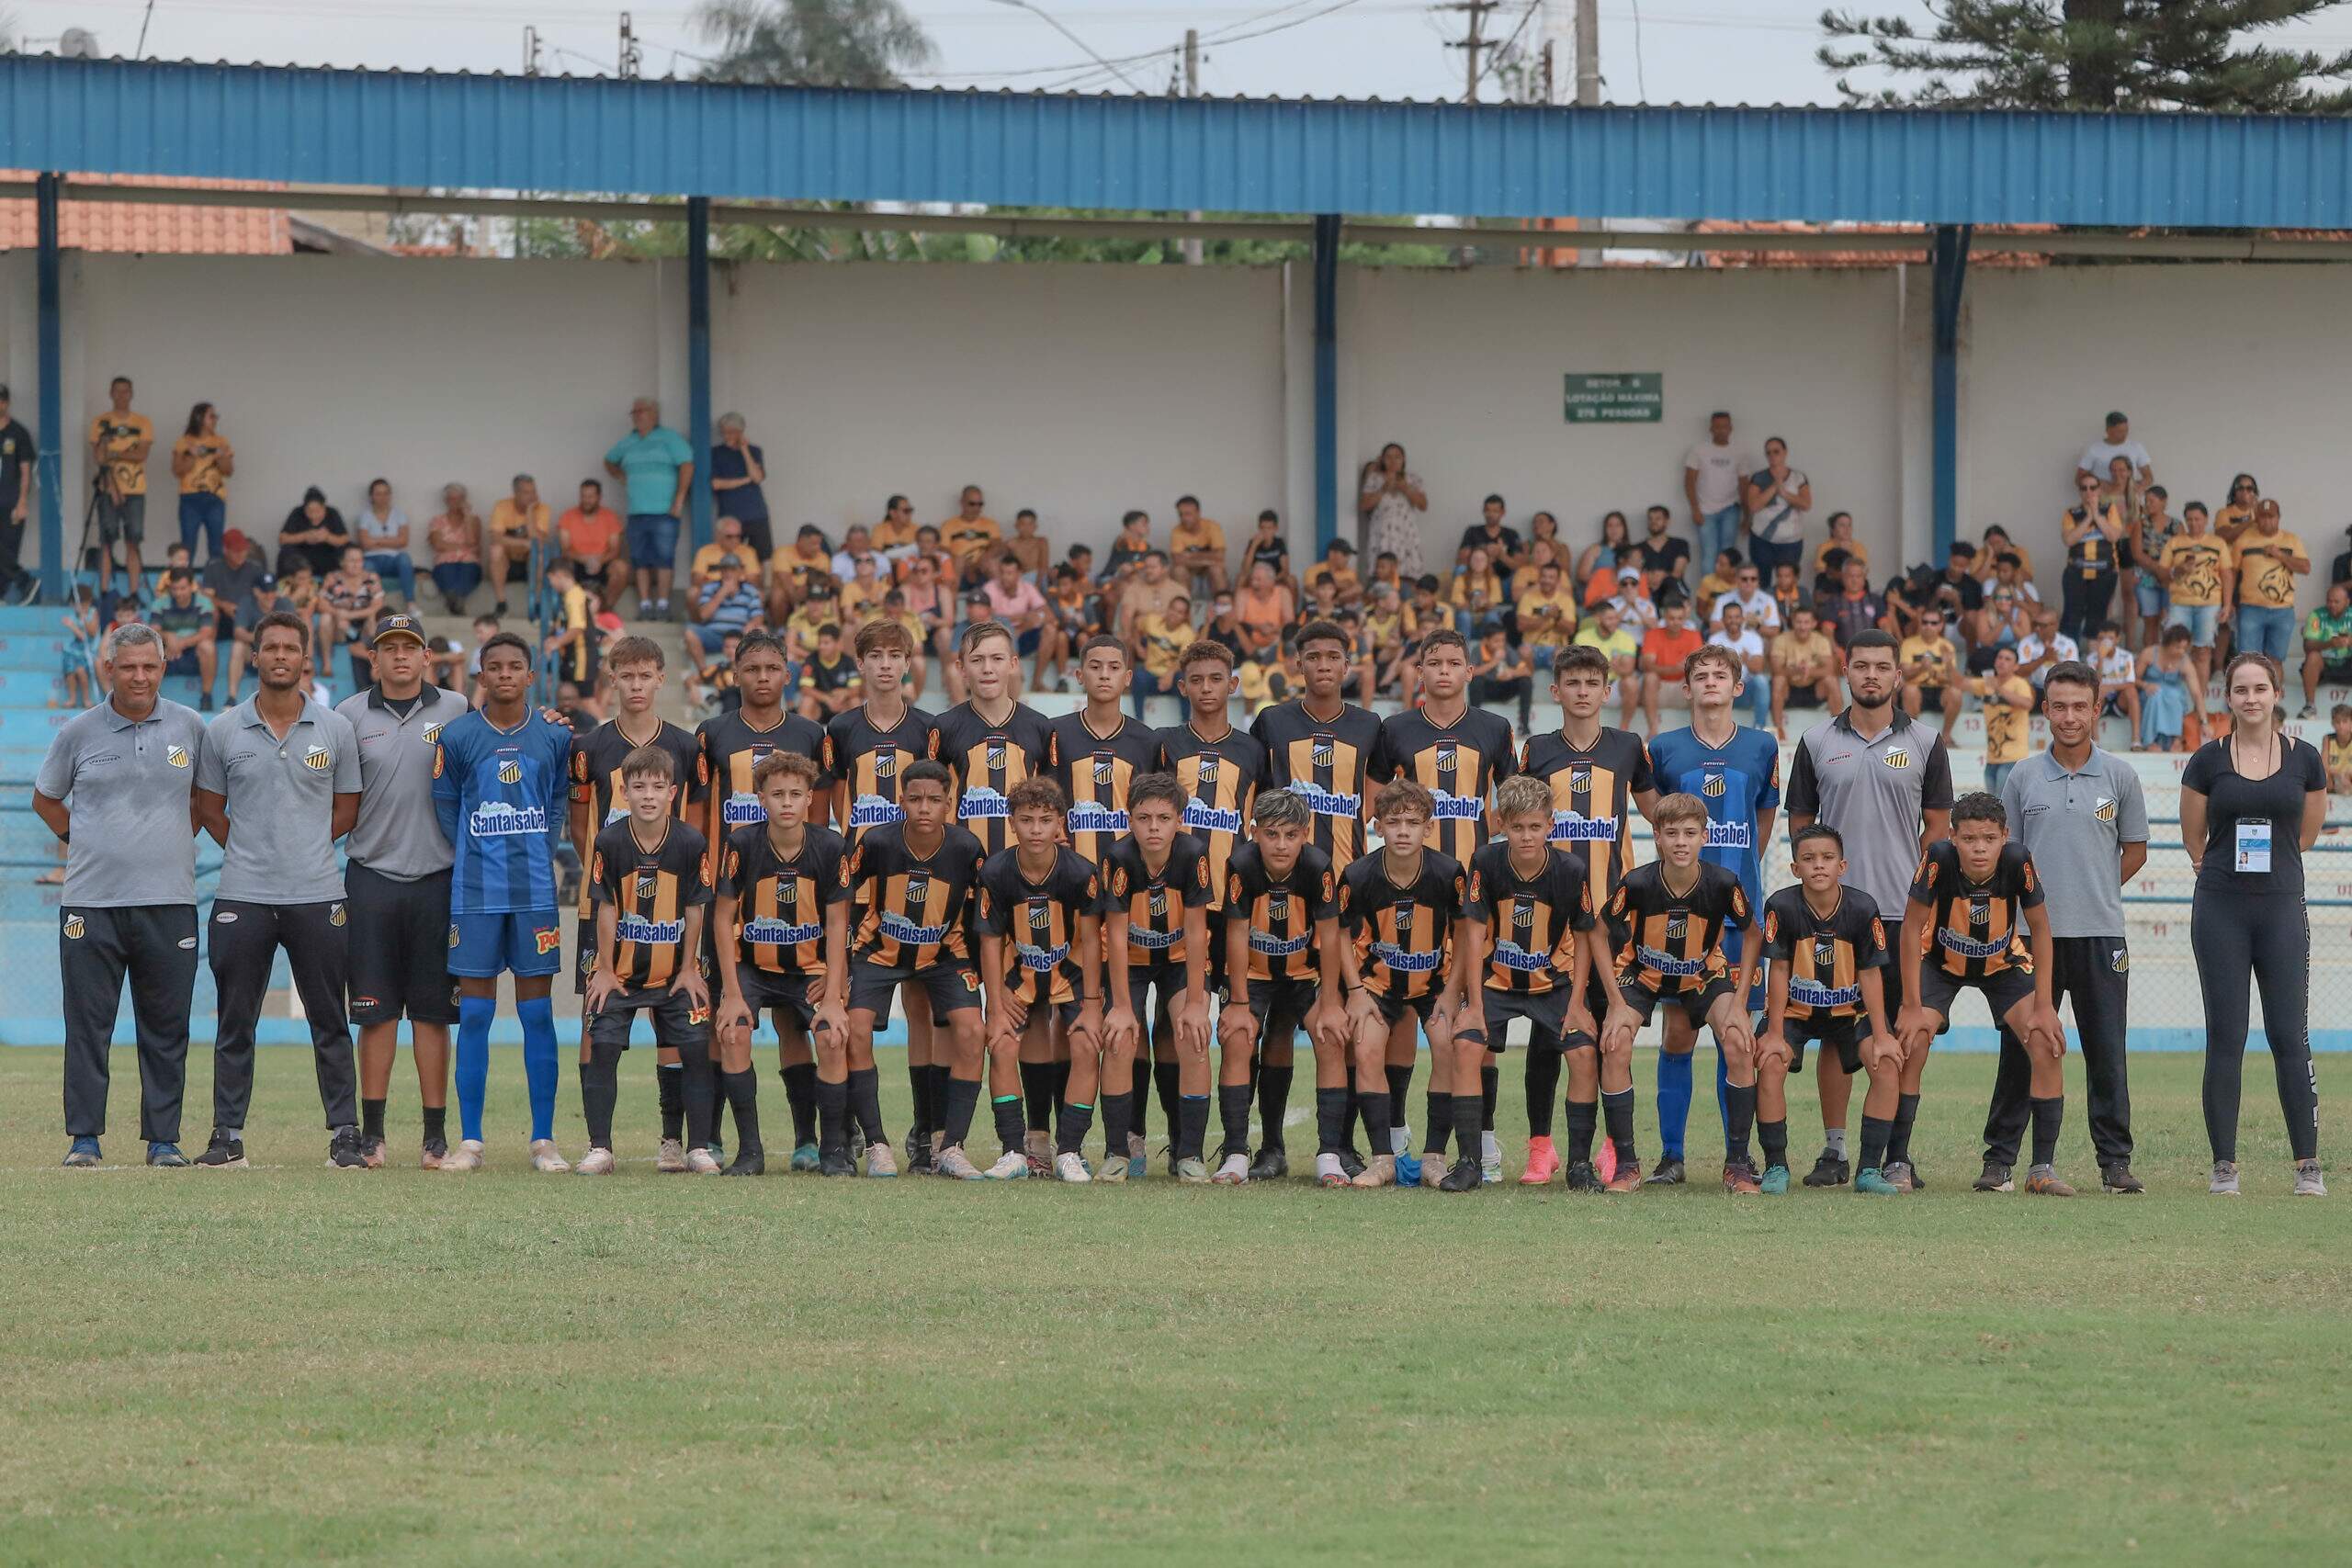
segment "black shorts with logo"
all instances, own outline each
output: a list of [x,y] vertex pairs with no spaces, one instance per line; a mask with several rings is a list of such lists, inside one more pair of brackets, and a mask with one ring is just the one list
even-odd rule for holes
[[708,1040],[713,1010],[707,1006],[696,1008],[674,985],[636,992],[616,991],[605,1001],[601,1010],[586,1018],[588,1039],[595,1045],[616,1045],[625,1050],[630,1045],[634,1019],[641,1012],[650,1014],[655,1044],[666,1048]]
[[956,1010],[977,1010],[982,1007],[981,984],[976,969],[967,959],[944,958],[921,968],[881,965],[853,955],[850,964],[849,1010],[872,1010],[877,1030],[890,1020],[892,999],[899,987],[910,981],[922,987],[936,1018]]
[[1259,1049],[1261,1054],[1277,1042],[1286,1045],[1295,1044],[1296,1033],[1317,999],[1318,983],[1312,980],[1288,979],[1248,982],[1249,1010],[1259,1025]]
[[1792,1075],[1803,1073],[1806,1043],[1817,1041],[1825,1050],[1836,1049],[1842,1070],[1850,1077],[1862,1071],[1860,1047],[1862,1036],[1861,1021],[1857,1016],[1815,1016],[1807,1019],[1784,1018],[1781,1033],[1792,1050],[1789,1072]]
[[1189,964],[1181,962],[1129,966],[1126,971],[1129,1006],[1148,1032],[1158,1016],[1172,1008],[1189,982]]
[[355,1026],[395,1022],[405,1016],[413,1022],[446,1025],[457,1021],[456,984],[447,968],[452,873],[446,870],[413,880],[391,878],[354,862],[346,867],[345,906],[349,924],[347,934],[349,1016]]
[[752,1014],[754,1035],[762,1014],[773,1014],[773,1023],[780,1039],[784,1035],[786,1018],[796,1022],[805,1034],[813,1027],[816,1007],[808,999],[808,977],[806,974],[769,972],[739,962],[737,978],[744,1000]]
[[1664,996],[1635,981],[1621,978],[1619,988],[1624,1001],[1646,1026],[1660,1001],[1679,1008],[1694,1028],[1706,1027],[1707,1014],[1717,998],[1732,996],[1736,987],[1728,976],[1716,976],[1698,990],[1670,993]]
[[1385,1023],[1393,1026],[1409,1011],[1417,1018],[1422,1029],[1426,1032],[1437,999],[1438,992],[1430,991],[1415,998],[1401,998],[1375,990],[1371,993]]
[[[1517,993],[1495,989],[1482,990],[1483,1020],[1488,1052],[1498,1053],[1505,1049],[1506,1027],[1511,1020],[1522,1020],[1530,1025],[1529,1049],[1592,1049],[1598,1044],[1593,1036],[1581,1031],[1568,1032],[1565,1026],[1571,998],[1567,988],[1557,986],[1543,993]],[[1596,1021],[1606,1012],[1595,1014]]]
[[1943,1016],[1946,1021],[1939,1034],[1949,1029],[1951,1004],[1962,989],[1974,988],[1984,996],[1997,1024],[2019,1001],[2030,998],[2034,991],[2033,975],[2019,967],[2005,967],[1979,979],[1951,976],[1939,966],[1923,968],[1918,1005]]

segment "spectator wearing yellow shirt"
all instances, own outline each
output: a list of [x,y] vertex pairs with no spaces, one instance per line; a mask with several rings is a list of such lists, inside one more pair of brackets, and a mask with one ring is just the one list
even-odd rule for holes
[[2214,518],[2214,532],[2224,541],[2233,543],[2254,525],[2261,498],[2258,482],[2255,475],[2241,472],[2233,477],[2224,503]]
[[588,592],[577,584],[569,562],[559,559],[549,564],[546,584],[557,605],[556,628],[545,641],[542,652],[555,657],[559,679],[576,683],[583,693],[593,691],[599,664],[598,632],[593,622]]
[[1297,684],[1278,660],[1278,651],[1272,644],[1263,645],[1236,668],[1237,694],[1244,703],[1246,712],[1252,716],[1287,699]]
[[1198,499],[1187,494],[1175,502],[1176,522],[1170,536],[1170,547],[1177,572],[1197,587],[1200,579],[1206,578],[1210,592],[1223,592],[1230,586],[1227,559],[1227,543],[1220,524],[1203,516]]
[[1505,603],[1502,579],[1494,568],[1491,556],[1484,547],[1474,547],[1468,553],[1466,563],[1455,575],[1446,595],[1454,614],[1456,629],[1467,637],[1477,635],[1488,616],[1496,613]]
[[[1534,590],[1520,599],[1515,608],[1520,642],[1532,651],[1536,670],[1549,670],[1557,649],[1569,644],[1576,635],[1578,609],[1575,596],[1562,582],[1558,563],[1548,560],[1540,570]],[[1626,641],[1638,651],[1629,633]]]
[[[90,434],[91,460],[99,476],[96,513],[101,544],[98,589],[101,597],[109,591],[112,547],[119,538],[124,543],[127,572],[134,587],[141,582],[147,476],[144,465],[153,446],[153,423],[130,409],[133,385],[128,377],[115,377],[109,387],[110,409],[93,419]],[[220,539],[217,533],[209,536],[209,552],[218,554]]]
[[942,543],[957,563],[959,586],[974,586],[984,581],[988,570],[988,558],[1002,537],[1001,526],[985,513],[984,493],[978,485],[967,485],[960,493],[957,515],[947,522],[942,533]]
[[2339,703],[2331,709],[2331,733],[2323,739],[2321,751],[2328,780],[2329,793],[2338,795],[2352,795],[2352,705]]
[[[1615,603],[1604,603],[1573,638],[1574,645],[1599,649],[1610,661],[1612,682],[1621,697],[1621,728],[1632,730],[1641,688],[1636,667],[1641,647],[1634,635],[1621,625],[1621,614]],[[1538,652],[1538,668],[1548,666],[1550,660]]]
[[840,598],[840,615],[846,634],[854,638],[855,632],[879,610],[890,585],[879,573],[877,557],[868,553],[856,557],[853,575],[842,584]]
[[830,574],[812,579],[808,595],[785,621],[787,662],[803,664],[814,657],[819,648],[819,631],[828,624],[838,627],[842,618],[837,598],[837,590]]
[[2019,673],[2016,649],[2005,646],[1996,652],[1991,674],[1968,679],[1969,691],[1982,700],[1985,730],[1984,762],[1984,788],[1997,796],[2011,769],[2029,753],[2030,735],[2030,718],[2035,698],[2033,684]]
[[1695,591],[1696,611],[1693,621],[1702,626],[1711,625],[1716,617],[1716,603],[1733,591],[1743,559],[1736,548],[1728,547],[1719,552],[1710,569],[1701,579]]
[[179,486],[179,535],[192,554],[196,538],[200,533],[207,540],[208,556],[219,550],[225,527],[225,506],[229,478],[234,473],[234,450],[230,442],[220,434],[219,410],[212,402],[199,401],[192,406],[184,434],[175,442],[170,466]]
[[1815,548],[1814,565],[1816,581],[1826,577],[1834,581],[1838,574],[1829,564],[1828,558],[1832,550],[1843,550],[1849,558],[1860,559],[1867,570],[1870,558],[1868,547],[1855,537],[1854,521],[1849,512],[1839,511],[1830,514],[1827,525],[1830,535]]
[[872,549],[882,558],[895,580],[903,581],[908,575],[910,563],[919,552],[919,531],[910,499],[902,494],[893,494],[887,501],[884,518],[872,526],[869,542]]
[[731,516],[720,516],[715,522],[715,540],[697,548],[690,563],[690,590],[697,594],[702,587],[718,577],[722,561],[732,558],[738,564],[744,582],[757,590],[763,586],[762,563],[757,550],[744,539],[741,521]]
[[810,646],[813,650],[803,666],[798,707],[803,716],[821,724],[831,716],[856,705],[863,700],[862,678],[855,660],[842,646],[841,627],[828,618],[815,629]]
[[1816,613],[1808,602],[1799,600],[1786,612],[1787,630],[1774,638],[1768,656],[1772,677],[1772,723],[1777,737],[1787,739],[1786,710],[1792,706],[1801,709],[1835,709],[1838,700],[1837,684],[1840,671],[1840,654],[1831,637],[1819,629]]
[[1409,706],[1415,696],[1414,669],[1408,656],[1419,628],[1412,610],[1403,603],[1396,584],[1377,581],[1363,613],[1363,627],[1378,673],[1376,682],[1378,691],[1395,693]]
[[2232,544],[2237,570],[2238,608],[2235,625],[2235,651],[2264,653],[2283,669],[2292,655],[2296,620],[2294,611],[2298,576],[2309,573],[2312,565],[2301,538],[2282,529],[2280,507],[2275,500],[2259,502],[2253,525]]
[[1332,584],[1334,603],[1343,607],[1360,603],[1363,596],[1361,579],[1351,564],[1356,548],[1344,539],[1334,539],[1328,548],[1325,558],[1308,569],[1304,579],[1305,586],[1311,595],[1319,582],[1327,580]]
[[1148,696],[1177,694],[1182,651],[1193,639],[1189,597],[1180,592],[1168,601],[1164,609],[1138,615],[1132,623],[1131,644],[1136,664],[1131,678],[1131,699],[1137,719],[1148,720],[1145,705]]
[[831,551],[824,532],[811,524],[801,526],[792,546],[778,550],[770,560],[768,575],[767,613],[772,624],[788,618],[793,606],[807,598],[811,581],[817,577],[831,577]]
[[519,578],[525,581],[536,609],[538,585],[529,578],[532,543],[548,543],[551,509],[540,500],[535,479],[529,474],[514,475],[509,496],[494,503],[488,521],[487,567],[497,599],[495,614],[507,614],[506,585]]
[[1954,727],[1962,708],[1962,661],[1954,646],[1945,635],[1945,615],[1940,606],[1930,604],[1919,611],[1917,633],[1902,640],[1898,657],[1904,684],[1901,698],[1905,714],[1917,720],[1930,699],[1937,703],[1942,712],[1942,739],[1948,748],[1952,742]]

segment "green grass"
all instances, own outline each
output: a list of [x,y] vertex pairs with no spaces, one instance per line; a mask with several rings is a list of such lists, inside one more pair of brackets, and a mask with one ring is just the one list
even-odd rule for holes
[[[1933,1191],[1878,1201],[1840,1191],[1735,1203],[1707,1183],[1608,1201],[1543,1195],[1184,1189],[1160,1179],[1115,1190],[656,1177],[648,1054],[624,1064],[623,1174],[597,1182],[523,1169],[519,1055],[494,1061],[492,1170],[472,1178],[327,1172],[307,1059],[263,1052],[249,1172],[60,1171],[55,1052],[0,1052],[0,1562],[126,1562],[222,1559],[948,1562],[979,1553],[1027,1562],[2104,1562],[2331,1561],[2352,1531],[2352,1491],[2341,1483],[2352,1348],[2346,1201],[2295,1203],[2264,1063],[2247,1074],[2247,1198],[2207,1199],[2194,1057],[2143,1057],[2132,1084],[2147,1199],[2054,1201],[1969,1194],[1990,1058],[1939,1062],[1916,1148]],[[110,1158],[135,1158],[135,1068],[118,1052]],[[393,1150],[413,1158],[413,1083],[395,1082]],[[1698,1172],[1712,1179],[1714,1113],[1693,1111]],[[2062,1169],[2095,1181],[2078,1120]],[[577,1096],[566,1084],[560,1134],[578,1151]],[[209,1055],[198,1053],[188,1103],[209,1103]],[[1800,1154],[1812,1153],[1809,1085],[1795,1115]],[[1505,1134],[1516,1124],[1516,1056],[1506,1065]],[[763,1109],[784,1114],[771,1066]]]

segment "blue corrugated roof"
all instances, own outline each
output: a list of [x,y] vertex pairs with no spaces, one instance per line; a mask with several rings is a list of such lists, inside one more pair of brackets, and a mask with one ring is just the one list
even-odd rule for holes
[[1104,209],[1544,217],[1845,220],[2199,227],[2352,228],[2352,121],[2346,118],[1707,107],[1567,109],[1437,105],[755,88],[682,83],[95,61],[0,55],[0,167],[347,184],[807,200],[957,201]]

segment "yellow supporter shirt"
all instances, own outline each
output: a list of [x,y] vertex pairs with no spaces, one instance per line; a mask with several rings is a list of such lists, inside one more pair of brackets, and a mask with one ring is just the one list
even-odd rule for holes
[[144,442],[152,446],[153,426],[147,417],[136,413],[116,414],[110,411],[95,417],[91,428],[91,444],[97,448],[107,468],[117,492],[124,497],[146,494],[147,479],[144,458],[133,459],[125,456]]
[[1939,637],[1932,640],[1916,636],[1905,638],[1900,649],[1899,662],[1904,672],[1908,675],[1918,661],[1926,658],[1932,666],[1918,677],[1917,683],[1925,689],[1940,690],[1959,666],[1960,661],[1953,645],[1946,638]]
[[1334,568],[1329,562],[1318,562],[1307,571],[1303,583],[1311,595],[1321,580],[1328,578],[1332,581],[1337,596],[1342,603],[1360,588],[1361,579],[1353,570],[1344,567]]
[[1575,595],[1564,587],[1547,594],[1538,590],[1521,598],[1516,608],[1522,643],[1538,646],[1560,647],[1569,643],[1577,624],[1578,607]]
[[[2013,676],[1999,683],[1997,694],[1994,676],[1971,677],[1968,689],[1984,700],[1985,749],[1984,761],[1989,766],[2023,761],[2030,748],[2032,686],[2023,676]],[[2012,704],[2020,698],[2027,705],[2020,707]]]
[[878,576],[869,584],[862,584],[854,578],[842,584],[839,598],[841,614],[844,621],[863,622],[868,610],[879,605],[884,596],[891,590],[892,584]]
[[1575,634],[1574,640],[1575,645],[1600,649],[1613,661],[1620,658],[1634,659],[1639,653],[1639,645],[1632,634],[1622,626],[1613,634],[1602,634],[1596,625],[1589,625]]
[[2240,536],[2233,547],[2239,577],[2239,600],[2242,604],[2270,608],[2290,608],[2296,603],[2296,575],[2285,563],[2285,557],[2309,558],[2299,536],[2285,530],[2267,536],[2252,527]]
[[1169,615],[1148,614],[1136,617],[1136,632],[1141,646],[1141,661],[1146,671],[1157,678],[1176,673],[1182,651],[1194,637],[1189,620]]
[[739,543],[731,548],[715,541],[697,548],[692,559],[691,575],[696,579],[716,578],[721,560],[731,552],[741,563],[746,580],[756,585],[760,581],[760,565],[757,552],[748,544]]
[[226,439],[218,435],[184,435],[175,440],[173,452],[175,458],[185,455],[193,458],[186,471],[180,476],[179,490],[182,494],[201,493],[225,498],[228,479],[218,466],[223,456],[233,459],[233,448]]
[[1001,527],[993,519],[984,515],[967,522],[958,513],[941,527],[942,543],[960,561],[967,561],[977,553],[999,543],[1002,536]]
[[525,536],[544,539],[548,537],[550,509],[545,502],[533,503],[529,516],[526,517],[511,497],[499,499],[492,506],[488,524],[491,534],[503,537]]
[[1197,551],[1214,552],[1222,557],[1226,549],[1226,540],[1221,525],[1214,520],[1203,516],[1194,527],[1188,529],[1180,524],[1172,529],[1170,536],[1170,553],[1177,556]]

